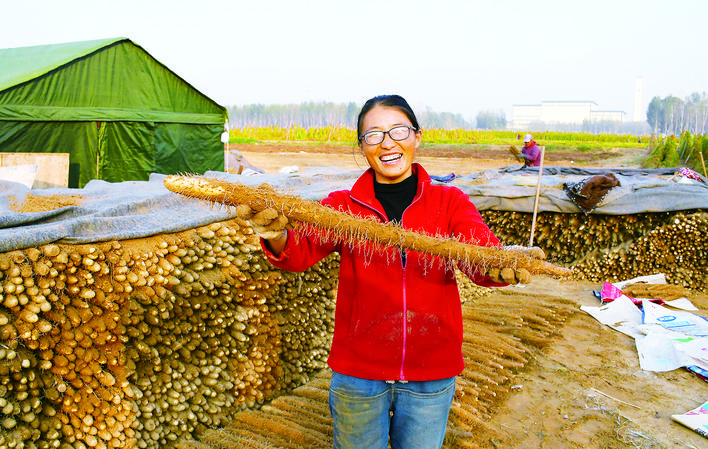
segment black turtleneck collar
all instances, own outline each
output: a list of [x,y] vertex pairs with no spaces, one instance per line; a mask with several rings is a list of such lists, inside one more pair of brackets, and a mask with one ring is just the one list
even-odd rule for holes
[[411,204],[417,192],[418,177],[414,172],[412,175],[400,182],[391,184],[384,184],[378,183],[374,176],[374,191],[376,199],[381,203],[390,222],[391,221],[401,222],[403,213],[407,207]]

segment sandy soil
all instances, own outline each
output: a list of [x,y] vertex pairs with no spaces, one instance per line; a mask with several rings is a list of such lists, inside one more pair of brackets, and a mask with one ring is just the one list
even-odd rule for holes
[[[708,400],[708,383],[684,369],[663,373],[641,371],[633,339],[597,322],[593,317],[579,310],[565,325],[554,344],[536,353],[532,362],[518,374],[508,396],[498,406],[489,424],[498,434],[481,443],[488,447],[502,448],[708,448],[708,439],[673,421],[670,415],[684,413]],[[366,163],[352,148],[268,145],[232,145],[252,164],[272,174],[287,166],[328,166],[362,170]],[[417,158],[431,174],[466,173],[517,164],[504,149],[487,149],[477,151],[457,152],[455,159],[434,151],[421,151]],[[585,281],[562,281],[538,276],[530,285],[520,287],[539,294],[552,294],[572,299],[580,305],[599,306],[599,301],[591,294],[601,286]],[[595,167],[632,167],[638,151],[614,151],[599,158],[584,153],[549,155],[547,165]],[[691,300],[700,310],[699,315],[708,316],[708,294],[696,291]]]
[[[708,440],[673,420],[670,415],[684,413],[708,401],[708,383],[684,369],[663,373],[642,371],[633,339],[600,323],[588,314],[578,309],[578,313],[566,322],[554,344],[536,353],[533,361],[517,375],[510,393],[496,411],[489,425],[500,434],[488,441],[489,447],[504,448],[707,448]],[[551,293],[578,301],[578,305],[599,306],[599,302],[591,293],[601,287],[588,281],[572,282],[537,276],[531,284],[520,288],[539,294]],[[701,310],[698,314],[708,317],[708,294],[697,293],[689,299]]]

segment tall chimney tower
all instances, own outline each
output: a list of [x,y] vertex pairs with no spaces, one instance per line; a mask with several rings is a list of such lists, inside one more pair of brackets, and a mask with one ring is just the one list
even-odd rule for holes
[[643,78],[638,76],[635,80],[634,101],[633,122],[643,122],[646,118],[644,113],[643,94],[644,87],[643,84]]

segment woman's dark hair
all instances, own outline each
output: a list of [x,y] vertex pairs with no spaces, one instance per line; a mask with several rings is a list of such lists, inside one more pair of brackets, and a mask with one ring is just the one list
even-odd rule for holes
[[416,117],[412,109],[405,99],[398,95],[380,95],[367,100],[363,106],[358,116],[357,123],[357,136],[360,137],[362,133],[363,119],[367,113],[377,105],[395,108],[404,114],[409,120],[416,131],[421,130]]

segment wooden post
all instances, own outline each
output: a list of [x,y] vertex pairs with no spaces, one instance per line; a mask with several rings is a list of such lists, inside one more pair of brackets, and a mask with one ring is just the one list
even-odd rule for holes
[[228,142],[225,142],[224,144],[224,148],[225,168],[225,172],[228,173],[229,171],[229,157]]
[[706,168],[704,158],[702,152],[699,151],[699,154],[701,158],[702,165],[704,172],[704,177],[705,175],[707,179],[708,177],[708,173],[706,172]]
[[535,201],[533,213],[531,230],[529,243],[529,247],[533,246],[535,227],[538,207],[540,196],[540,192],[542,181],[544,160],[545,146],[541,146],[539,171]]
[[220,139],[224,145],[224,172],[229,174],[229,149],[230,133],[228,125],[228,121],[224,127],[224,132],[221,134]]

